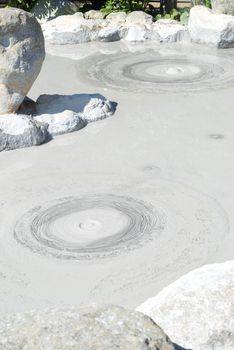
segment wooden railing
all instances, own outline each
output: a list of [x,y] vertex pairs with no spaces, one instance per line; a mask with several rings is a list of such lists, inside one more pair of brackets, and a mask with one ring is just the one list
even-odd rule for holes
[[[176,1],[176,5],[175,7],[181,8],[188,7],[188,8],[192,6],[192,4],[191,0],[178,0]],[[160,6],[160,0],[150,0],[150,5],[155,6],[153,7],[159,8]]]

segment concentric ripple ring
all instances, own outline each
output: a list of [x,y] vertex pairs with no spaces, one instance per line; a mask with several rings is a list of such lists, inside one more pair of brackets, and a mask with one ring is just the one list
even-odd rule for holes
[[90,259],[116,255],[122,252],[136,248],[151,238],[152,234],[159,233],[162,228],[162,221],[159,213],[143,202],[128,197],[113,195],[98,195],[94,196],[85,196],[81,198],[74,197],[61,199],[55,202],[34,208],[25,214],[16,224],[14,234],[16,240],[29,248],[34,252],[59,258],[66,259]]
[[229,85],[234,83],[234,61],[232,56],[228,56],[224,53],[205,51],[201,54],[199,50],[193,49],[188,50],[184,49],[179,53],[174,50],[161,51],[146,50],[143,52],[119,52],[115,54],[104,55],[96,54],[85,59],[77,68],[79,77],[83,77],[91,83],[100,86],[126,91],[156,93],[166,93],[170,92],[175,93],[201,91],[215,89],[225,88]]

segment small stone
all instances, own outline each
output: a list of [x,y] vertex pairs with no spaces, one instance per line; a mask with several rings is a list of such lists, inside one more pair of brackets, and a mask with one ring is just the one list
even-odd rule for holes
[[32,117],[25,115],[9,114],[0,116],[0,151],[12,150],[14,149],[39,145],[45,142],[48,138],[47,125],[41,124],[36,122]]

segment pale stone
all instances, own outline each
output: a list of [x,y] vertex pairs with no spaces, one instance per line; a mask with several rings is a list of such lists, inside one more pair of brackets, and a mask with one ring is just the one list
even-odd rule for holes
[[45,55],[44,40],[40,25],[32,15],[22,10],[10,8],[0,9],[0,96],[0,114],[11,113],[17,111],[20,105],[24,99],[38,75],[41,69]]
[[161,19],[163,20],[159,20],[154,24],[153,25],[153,30],[155,33],[156,31],[159,36],[159,41],[164,42],[172,42],[185,41],[189,41],[190,37],[187,27],[184,26],[178,23],[177,21],[168,19]]
[[152,16],[145,13],[146,12],[138,11],[134,11],[130,13],[129,13],[126,18],[126,25],[129,26],[144,26],[149,29],[151,26],[153,22],[153,18]]
[[176,350],[170,340],[160,327],[159,327],[148,317],[138,312],[128,310],[115,306],[102,306],[90,305],[73,308],[53,309],[23,314],[9,315],[1,315],[0,320],[0,350],[17,350],[21,349],[28,350],[36,349],[47,350],[62,350],[66,349],[73,350],[113,350],[117,349],[126,350]]
[[90,10],[86,12],[84,16],[85,16],[86,19],[104,19],[105,15],[105,14],[100,11],[96,10]]
[[19,148],[28,147],[42,144],[47,140],[48,136],[47,130],[47,126],[39,123],[34,120],[29,116],[25,115],[9,114],[0,116],[0,151],[7,150],[11,150]]
[[110,24],[119,25],[124,25],[126,21],[127,14],[124,12],[112,12],[114,13],[110,13],[106,18],[106,20],[110,22]]
[[202,350],[230,350],[234,349],[234,261],[230,261],[225,263],[206,265],[187,274],[165,288],[155,297],[148,300],[137,308],[137,310],[147,314],[165,330],[175,342],[187,349]]
[[129,42],[141,42],[146,40],[147,31],[145,30],[141,27],[133,26],[135,27],[130,27],[125,38],[124,39]]
[[76,44],[88,42],[92,39],[90,39],[91,32],[90,34],[90,29],[87,25],[87,21],[77,13],[78,14],[57,17],[57,18],[48,22],[43,24],[42,27],[44,34],[46,40],[51,44],[59,44],[63,45],[68,44]]
[[196,6],[190,10],[190,15],[188,25],[192,41],[203,44],[211,45],[219,48],[223,48],[234,47],[234,17],[229,15],[218,14],[214,14],[211,10],[203,6]]

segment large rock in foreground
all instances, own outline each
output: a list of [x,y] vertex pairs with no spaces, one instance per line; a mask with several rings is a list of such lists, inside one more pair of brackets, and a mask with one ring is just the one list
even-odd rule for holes
[[234,17],[229,15],[219,14],[214,14],[211,10],[206,7],[202,6],[196,6],[191,9],[190,14],[188,25],[189,31],[193,42],[210,45],[219,48],[227,48],[234,47]]
[[129,311],[119,307],[113,306],[108,306],[100,307],[92,305],[75,308],[60,309],[24,314],[0,316],[0,350],[17,350],[21,349],[28,350],[36,349],[45,350],[113,350],[117,349],[126,350],[174,350],[174,347],[168,338],[160,328],[148,317],[140,313],[133,311]]
[[0,116],[0,152],[6,150],[11,150],[24,147],[28,147],[32,146],[39,145],[47,141],[48,135],[47,130],[47,126],[39,123],[34,120],[30,117],[26,115],[19,115],[15,114],[9,115]]
[[0,9],[0,114],[11,113],[17,111],[24,98],[27,94],[38,75],[41,69],[45,55],[44,40],[41,28],[36,19],[30,14],[22,10],[10,8]]
[[208,265],[193,271],[182,277],[178,280],[162,290],[157,296],[148,300],[136,309],[148,315],[156,322],[172,337],[173,341],[186,348],[197,350],[230,350],[234,349],[234,261],[230,261],[225,263]]

